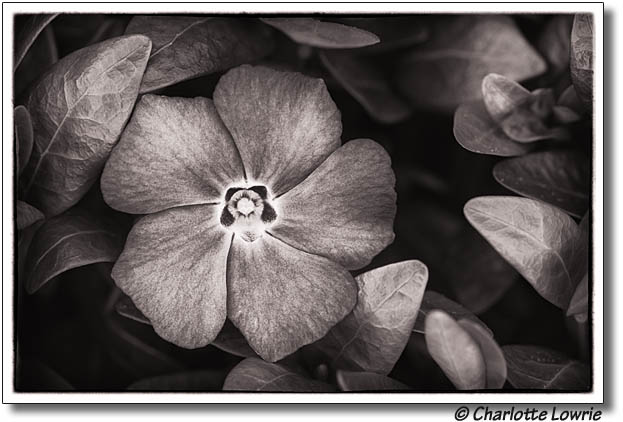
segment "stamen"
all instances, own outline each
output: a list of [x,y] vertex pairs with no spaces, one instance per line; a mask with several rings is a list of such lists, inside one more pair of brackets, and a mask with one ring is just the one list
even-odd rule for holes
[[275,210],[268,201],[268,191],[266,187],[258,185],[250,188],[240,188],[236,187],[228,189],[225,195],[225,199],[226,203],[221,214],[220,222],[225,227],[237,234],[246,241],[253,242],[264,235],[266,226],[275,221],[277,217]]

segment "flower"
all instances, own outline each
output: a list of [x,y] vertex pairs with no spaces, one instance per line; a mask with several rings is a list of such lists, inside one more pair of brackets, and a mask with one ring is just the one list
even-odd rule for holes
[[254,350],[265,360],[275,361],[320,338],[355,306],[358,288],[348,270],[362,268],[394,239],[393,222],[396,210],[395,179],[387,152],[378,144],[368,139],[352,140],[341,146],[341,117],[322,80],[298,74],[245,65],[228,71],[218,82],[212,100],[205,98],[176,98],[152,95],[143,96],[105,167],[100,185],[105,199],[112,208],[129,213],[146,214],[132,228],[123,251],[112,271],[112,278],[152,323],[159,336],[181,347],[194,348],[209,345],[220,331],[227,317],[237,326]]

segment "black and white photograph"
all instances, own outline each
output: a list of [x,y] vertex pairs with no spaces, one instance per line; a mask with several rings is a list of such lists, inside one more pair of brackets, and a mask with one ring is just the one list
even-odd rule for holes
[[128,12],[103,3],[96,12],[63,10],[41,4],[39,13],[3,10],[12,27],[12,51],[4,51],[3,74],[11,73],[11,92],[4,91],[4,161],[13,164],[2,211],[14,217],[2,236],[14,252],[4,251],[4,292],[4,350],[12,364],[2,372],[14,400],[47,400],[37,393],[63,393],[61,403],[127,395],[139,403],[157,393],[192,394],[190,401],[246,401],[252,392],[275,402],[288,393],[303,393],[306,401],[393,400],[420,402],[422,395],[436,393],[436,401],[456,402],[455,394],[502,394],[498,401],[512,403],[515,395],[547,402],[547,394],[577,403],[603,399],[603,192],[598,155],[603,154],[601,73],[602,4],[517,12],[418,11],[326,12],[317,4],[312,12],[213,12],[208,4],[164,12],[146,5]]

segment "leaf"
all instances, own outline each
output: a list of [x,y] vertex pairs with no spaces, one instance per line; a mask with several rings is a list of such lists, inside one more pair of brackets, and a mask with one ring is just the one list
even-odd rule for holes
[[491,331],[481,320],[470,311],[459,304],[436,292],[430,290],[425,292],[416,322],[413,328],[413,331],[421,334],[425,334],[425,320],[429,313],[434,310],[442,310],[457,320],[466,319],[474,322],[479,325],[493,338],[493,334]]
[[16,391],[40,392],[61,391],[74,391],[75,389],[67,380],[47,365],[40,361],[28,358],[18,362],[19,363],[15,380]]
[[541,74],[546,68],[545,62],[523,36],[510,17],[497,15],[469,15],[467,16],[438,18],[432,28],[430,40],[419,48],[414,48],[398,66],[396,76],[398,85],[415,107],[452,113],[459,104],[479,100],[481,96],[481,81],[488,73],[498,73],[518,82]]
[[557,102],[557,105],[566,107],[574,111],[580,116],[583,112],[583,106],[581,101],[578,97],[577,93],[573,85],[571,85],[565,89],[560,96]]
[[180,16],[165,16],[150,15],[133,17],[126,30],[126,34],[141,34],[150,38],[153,46],[147,67],[140,89],[140,93],[150,92],[186,80],[216,72],[223,71],[238,65],[254,61],[268,54],[273,48],[272,40],[261,25],[248,19]]
[[257,358],[247,358],[232,369],[225,380],[223,388],[224,391],[261,391],[284,392],[334,392],[336,388],[331,385],[318,381],[307,378],[280,365],[267,362]]
[[471,226],[467,225],[461,234],[454,239],[448,252],[444,267],[447,274],[447,280],[458,302],[462,304],[472,312],[479,314],[484,312],[493,306],[510,288],[518,276],[517,272],[493,249],[489,243],[485,240]]
[[17,159],[17,173],[20,174],[24,169],[29,159],[32,152],[33,142],[33,129],[30,114],[24,106],[17,106],[14,110],[14,122],[15,144]]
[[344,24],[362,29],[377,35],[380,40],[379,43],[366,47],[361,48],[357,50],[357,54],[378,54],[393,51],[426,41],[429,35],[429,31],[423,18],[416,16],[408,16],[392,15],[394,16],[374,17],[357,17],[339,18],[337,21]]
[[425,339],[428,350],[432,358],[439,366],[457,389],[464,390],[485,389],[486,373],[484,358],[476,341],[446,312],[439,310],[434,310],[429,313],[425,321]]
[[566,313],[567,316],[574,316],[578,322],[585,322],[588,318],[588,272],[582,279],[578,285],[573,295]]
[[514,192],[527,197],[543,201],[562,209],[575,217],[580,217],[585,214],[590,205],[590,186],[591,180],[589,162],[585,155],[574,151],[560,150],[552,150],[529,154],[497,163],[493,170],[494,177],[500,184]]
[[28,20],[16,36],[15,38],[14,59],[13,70],[16,70],[31,46],[39,35],[46,27],[59,13],[54,14],[43,14],[31,15]]
[[359,372],[338,370],[336,376],[339,389],[346,392],[353,391],[394,391],[409,390],[410,388],[406,385],[389,377],[375,373],[369,372]]
[[479,102],[469,103],[459,106],[454,115],[454,125],[453,129],[454,135],[459,144],[466,149],[476,153],[508,157],[522,155],[530,151],[534,147],[529,144],[524,144],[514,141],[508,137],[489,115],[483,102]]
[[206,370],[202,371],[184,372],[174,374],[158,376],[142,379],[131,384],[127,389],[133,391],[220,391],[224,382],[225,374],[221,371]]
[[260,18],[261,21],[277,29],[285,34],[291,39],[297,43],[320,48],[335,49],[356,48],[363,47],[379,43],[379,38],[373,33],[354,27],[344,25],[337,23],[320,21],[312,18]]
[[56,40],[52,25],[48,25],[43,30],[31,46],[18,67],[14,72],[14,83],[13,87],[14,97],[16,100],[16,104],[21,104],[25,101],[24,94],[35,82],[59,60],[59,54]]
[[331,360],[333,368],[389,374],[407,343],[418,313],[428,278],[428,271],[425,265],[415,259],[388,265],[363,273],[355,278],[359,288],[358,301],[353,311],[334,327],[329,332],[325,337],[311,346],[318,350]]
[[485,363],[486,373],[486,382],[485,384],[487,389],[501,389],[505,383],[507,375],[507,370],[506,363],[503,352],[497,343],[481,325],[466,319],[462,319],[457,322],[476,341],[479,346]]
[[550,115],[555,102],[553,93],[550,89],[540,90],[531,93],[516,82],[497,74],[488,74],[482,82],[483,99],[488,112],[491,117],[512,140],[519,142],[532,142],[550,138],[562,139],[567,133],[557,128],[549,128],[545,123],[545,119]]
[[574,255],[578,246],[579,228],[569,216],[557,208],[535,200],[517,197],[491,196],[474,198],[467,202],[464,208],[465,217],[491,244],[535,289],[543,297],[559,308],[566,309],[576,284],[570,273]]
[[573,23],[571,34],[570,65],[572,81],[578,96],[587,108],[591,108],[593,99],[593,42],[593,28],[594,24],[592,15],[588,14],[576,14]]
[[40,220],[44,219],[44,216],[39,210],[24,202],[17,199],[16,204],[16,222],[18,230],[22,230]]
[[[226,352],[237,356],[246,357],[256,357],[257,355],[249,345],[245,338],[235,326],[227,319],[224,325],[220,332],[211,344],[212,345]],[[125,317],[144,324],[151,325],[151,323],[134,304],[129,296],[122,294],[115,306],[116,311],[121,315]]]
[[103,218],[98,219],[77,208],[73,209],[63,214],[45,221],[36,234],[29,249],[26,264],[26,291],[32,294],[53,278],[66,271],[82,266],[100,262],[114,262],[122,251],[125,238],[125,233],[122,227]]
[[548,73],[554,76],[559,75],[568,69],[569,65],[569,53],[570,37],[573,19],[571,15],[555,15],[546,24],[539,37],[536,44],[538,50],[542,53],[548,64]]
[[528,345],[509,345],[502,348],[507,362],[508,370],[508,380],[513,387],[520,389],[580,390],[587,390],[590,386],[590,374],[587,366],[578,361],[572,360],[558,352],[543,347]]
[[350,93],[362,106],[373,119],[386,124],[394,124],[407,118],[411,113],[411,109],[393,90],[389,82],[371,60],[342,52],[337,53],[324,51],[319,54],[323,64],[346,91]]
[[111,150],[118,138],[132,110],[151,46],[150,40],[142,36],[128,36],[111,39],[99,44],[76,51],[55,64],[39,81],[28,95],[27,107],[31,114],[34,132],[34,144],[31,159],[22,176],[22,196],[24,200],[40,209],[49,217],[59,214],[76,203],[96,181]]

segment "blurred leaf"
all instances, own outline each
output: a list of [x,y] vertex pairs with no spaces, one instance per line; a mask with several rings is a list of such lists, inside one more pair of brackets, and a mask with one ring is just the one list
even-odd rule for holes
[[23,199],[40,209],[49,217],[59,214],[76,203],[96,181],[107,158],[118,138],[132,110],[151,46],[150,40],[141,35],[115,38],[77,51],[59,61],[37,84],[30,93],[26,106],[31,114],[34,131],[34,145],[31,159],[23,174]]
[[30,48],[18,67],[14,72],[14,82],[13,91],[16,104],[23,104],[24,100],[24,95],[32,85],[34,83],[59,60],[59,55],[55,35],[51,25],[49,25],[44,28]]
[[310,18],[260,18],[261,21],[277,29],[285,34],[294,41],[298,43],[315,47],[331,49],[359,48],[379,43],[379,39],[375,34],[358,28],[331,22],[325,22]]
[[463,104],[457,109],[454,115],[454,126],[453,130],[455,138],[461,146],[468,150],[476,153],[508,157],[522,155],[530,151],[533,147],[529,144],[524,144],[511,140],[490,116],[483,102],[478,102]]
[[387,376],[369,372],[359,372],[338,370],[336,376],[339,389],[346,392],[353,391],[388,391],[409,390],[410,388],[406,385]]
[[127,318],[143,324],[152,325],[148,318],[143,315],[141,311],[137,308],[128,295],[121,293],[121,294],[118,300],[115,304],[115,308],[116,312],[123,316]]
[[553,92],[548,89],[539,90],[533,94],[517,83],[503,76],[495,74],[488,74],[482,82],[483,99],[488,112],[491,117],[512,140],[519,142],[532,142],[551,138],[562,139],[568,136],[567,132],[558,128],[549,128],[545,123],[545,119],[550,115],[555,102]]
[[358,101],[373,119],[386,124],[394,124],[407,118],[411,113],[410,107],[394,92],[387,79],[369,58],[360,57],[347,53],[326,51],[319,54],[324,65],[335,79],[341,84],[344,89]]
[[147,67],[140,88],[140,94],[163,88],[185,80],[212,73],[226,70],[237,65],[254,61],[268,54],[273,48],[272,40],[262,26],[251,20],[240,18],[228,18],[148,15],[134,17],[126,29],[126,34],[141,34],[150,38],[153,44]]
[[513,387],[520,389],[587,390],[590,386],[590,377],[589,368],[580,362],[570,359],[558,352],[543,347],[527,345],[509,345],[502,348],[507,362],[508,370],[508,380]]
[[571,271],[572,278],[577,282],[578,281],[576,289],[572,297],[567,310],[567,315],[573,315],[578,322],[583,323],[588,319],[588,306],[589,296],[588,281],[590,241],[590,216],[588,211],[581,221],[579,227],[580,233],[578,242],[579,246],[576,251],[576,254],[573,261],[574,264]]
[[127,21],[124,21],[122,14],[122,18],[112,17],[106,16],[102,21],[97,27],[96,31],[86,45],[90,45],[98,43],[114,37],[122,36],[124,33],[127,25]]
[[486,382],[485,384],[487,389],[501,389],[505,383],[507,375],[507,370],[504,355],[501,349],[495,340],[482,327],[482,325],[466,319],[461,319],[458,322],[461,327],[470,334],[472,338],[476,341],[479,346],[485,363],[486,371]]
[[37,360],[27,358],[19,362],[15,382],[15,387],[16,391],[40,392],[61,391],[72,391],[76,389],[63,377],[47,365]]
[[409,98],[414,106],[430,110],[436,110],[451,113],[459,104],[481,99],[481,81],[488,73],[497,73],[514,80],[521,81],[538,75],[545,71],[546,65],[544,61],[529,43],[525,39],[510,17],[498,15],[468,15],[464,16],[439,18],[433,27],[430,40],[421,46],[413,49],[398,66],[397,82],[405,96]]
[[554,76],[558,75],[566,71],[569,67],[569,53],[570,37],[573,19],[573,15],[555,15],[546,24],[541,33],[536,43],[536,47],[543,55],[549,66],[548,73]]
[[15,146],[17,157],[17,173],[21,174],[27,164],[32,152],[33,142],[33,129],[30,114],[24,106],[17,106],[14,110],[14,122]]
[[122,227],[103,218],[98,218],[83,211],[78,208],[74,208],[65,213],[45,221],[36,234],[29,249],[26,264],[26,290],[32,294],[53,278],[62,273],[71,269],[99,262],[114,262],[122,251],[126,233]]
[[587,108],[592,108],[593,92],[593,24],[593,17],[589,14],[576,14],[574,19],[573,26],[571,33],[571,40],[570,63],[572,81],[578,96]]
[[334,386],[321,382],[307,378],[280,365],[267,362],[257,358],[247,358],[232,369],[225,380],[223,388],[224,391],[261,391],[284,392],[333,392],[336,390]]
[[494,178],[502,185],[516,193],[531,198],[541,200],[558,207],[572,215],[578,217],[584,216],[590,205],[590,186],[591,180],[589,162],[586,156],[574,151],[555,150],[533,153],[499,162],[493,169]]
[[582,114],[583,110],[583,106],[580,99],[578,97],[575,87],[572,85],[566,88],[560,96],[557,102],[557,105],[567,107],[579,114]]
[[26,54],[39,35],[46,27],[58,14],[38,14],[30,16],[25,24],[17,34],[15,38],[14,59],[13,70],[16,70]]
[[421,43],[427,40],[429,32],[424,18],[416,16],[407,16],[393,15],[395,16],[373,17],[356,17],[340,18],[336,20],[350,26],[354,26],[368,31],[378,36],[380,40],[379,43],[366,47],[357,50],[357,54],[373,54],[384,53],[398,49]]
[[331,365],[335,368],[388,374],[400,356],[408,340],[418,313],[428,278],[428,271],[425,265],[415,259],[380,267],[362,274],[355,278],[359,287],[358,301],[353,311],[334,327],[329,332],[325,337],[311,346],[321,352],[331,361]]
[[22,230],[40,220],[44,219],[44,215],[40,211],[34,207],[22,201],[18,200],[16,202],[16,222],[18,230]]
[[430,290],[425,292],[416,322],[412,330],[425,335],[425,320],[429,313],[434,310],[442,310],[450,315],[456,320],[465,319],[472,321],[479,325],[493,338],[493,334],[489,328],[477,317],[467,309],[455,302],[436,292]]
[[582,279],[578,285],[570,302],[569,306],[567,310],[567,316],[574,316],[578,322],[586,322],[588,315],[588,272]]
[[569,216],[557,208],[535,200],[517,197],[496,196],[474,198],[467,202],[464,208],[465,217],[491,244],[536,290],[540,295],[559,308],[566,309],[576,285],[570,273],[574,256],[578,247],[579,228]]
[[472,312],[479,314],[486,311],[496,303],[508,290],[518,276],[517,272],[492,248],[490,244],[471,227],[467,225],[460,235],[452,242],[444,267],[447,273],[447,279],[457,300]]
[[133,391],[221,391],[222,386],[226,375],[223,371],[195,371],[191,372],[185,372],[142,379],[128,386],[127,389]]
[[485,389],[486,371],[484,359],[478,344],[450,315],[440,310],[433,310],[427,316],[425,322],[425,337],[428,350],[431,356],[458,390]]

